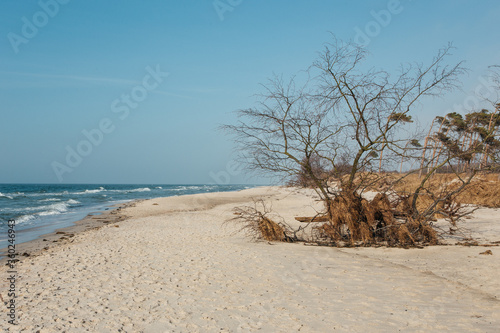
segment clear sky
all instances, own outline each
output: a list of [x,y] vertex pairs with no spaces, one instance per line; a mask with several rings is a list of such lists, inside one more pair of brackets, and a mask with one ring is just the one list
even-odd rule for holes
[[273,73],[289,75],[308,68],[333,33],[339,38],[363,43],[371,55],[368,60],[374,66],[390,69],[402,62],[426,62],[442,47],[452,41],[456,49],[450,61],[465,60],[470,73],[462,79],[465,90],[425,102],[420,110],[422,122],[451,111],[454,105],[466,105],[489,65],[500,64],[500,2],[496,0],[471,1],[459,0],[378,0],[374,1],[338,0],[191,0],[113,0],[47,0],[35,1],[1,0],[0,8],[0,183],[195,183],[243,183],[260,181],[248,178],[233,162],[233,143],[216,127],[234,120],[232,111],[253,106],[260,87]]

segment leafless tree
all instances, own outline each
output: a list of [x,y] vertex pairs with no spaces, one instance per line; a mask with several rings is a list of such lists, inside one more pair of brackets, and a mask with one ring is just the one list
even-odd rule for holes
[[[447,66],[446,59],[452,49],[451,44],[444,48],[427,64],[417,63],[403,64],[394,72],[365,67],[367,51],[353,43],[347,43],[334,39],[332,43],[328,44],[308,71],[310,78],[301,82],[293,76],[289,81],[277,76],[264,85],[265,90],[257,107],[237,111],[239,123],[224,126],[236,139],[243,157],[251,169],[274,174],[289,179],[301,174],[306,175],[325,204],[325,213],[330,221],[322,230],[334,239],[341,240],[371,242],[377,237],[416,241],[428,239],[427,221],[416,216],[404,215],[413,223],[396,223],[394,211],[396,203],[389,202],[387,196],[379,197],[371,206],[362,196],[363,192],[385,177],[380,171],[382,158],[386,168],[397,169],[402,159],[412,156],[418,162],[422,153],[422,145],[404,129],[412,120],[412,112],[423,97],[440,95],[457,87],[459,76],[465,71],[461,63]],[[329,172],[317,172],[318,165]],[[332,183],[332,175],[337,178]]]

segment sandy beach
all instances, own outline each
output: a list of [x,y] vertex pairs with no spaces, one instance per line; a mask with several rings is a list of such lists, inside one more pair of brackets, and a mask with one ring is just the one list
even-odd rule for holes
[[[500,249],[497,244],[500,239],[499,211],[495,209],[480,209],[462,225],[466,232],[480,239],[479,244],[489,246],[463,246],[453,245],[461,240],[456,235],[446,240],[449,245],[433,246],[422,249],[378,248],[335,248],[283,243],[254,242],[238,231],[240,226],[225,221],[233,217],[233,209],[238,206],[253,205],[253,200],[261,198],[272,204],[272,209],[288,222],[294,223],[294,216],[311,216],[322,207],[309,192],[277,187],[261,187],[237,192],[201,194],[145,200],[99,217],[99,225],[86,225],[70,237],[61,233],[52,235],[50,241],[39,241],[38,247],[28,249],[29,256],[20,256],[16,268],[16,305],[17,327],[8,323],[8,309],[3,307],[0,328],[10,332],[254,332],[498,332],[500,327]],[[7,301],[9,267],[0,267],[2,298]],[[479,254],[489,250],[493,254]]]

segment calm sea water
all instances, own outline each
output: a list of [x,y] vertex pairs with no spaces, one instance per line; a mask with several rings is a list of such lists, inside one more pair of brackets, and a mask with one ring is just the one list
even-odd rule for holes
[[249,185],[161,185],[156,184],[138,185],[104,185],[78,184],[72,185],[14,184],[0,184],[0,249],[7,246],[7,221],[13,218],[16,222],[16,242],[20,243],[35,239],[39,236],[53,231],[58,228],[70,226],[90,213],[109,209],[110,206],[138,199],[148,199],[152,198],[212,192],[235,191],[253,187]]

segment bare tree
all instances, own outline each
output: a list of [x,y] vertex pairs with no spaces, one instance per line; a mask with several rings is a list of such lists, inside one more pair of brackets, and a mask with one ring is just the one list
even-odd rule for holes
[[397,75],[392,76],[386,71],[371,69],[363,72],[359,68],[366,55],[366,51],[356,46],[335,41],[335,43],[326,47],[320,58],[314,65],[320,72],[319,96],[321,103],[329,108],[336,118],[345,122],[341,135],[350,138],[350,144],[344,147],[346,151],[351,152],[353,168],[351,173],[344,185],[345,190],[357,190],[361,184],[355,184],[355,179],[360,170],[376,171],[372,168],[373,157],[393,153],[400,156],[410,138],[401,134],[402,127],[412,120],[411,112],[421,98],[425,96],[434,96],[457,87],[457,77],[464,71],[460,64],[449,67],[443,64],[451,49],[451,45],[439,51],[429,65],[415,64],[400,65]]
[[[402,158],[414,157],[419,162],[423,146],[403,128],[412,121],[412,112],[422,97],[440,95],[457,87],[457,77],[465,71],[459,63],[448,67],[445,61],[451,50],[450,45],[439,51],[428,65],[418,63],[401,65],[395,74],[383,70],[365,69],[366,50],[352,43],[344,43],[335,39],[332,43],[327,45],[309,71],[311,78],[299,85],[296,78],[286,81],[278,76],[269,81],[257,107],[238,111],[239,123],[223,127],[234,135],[240,146],[240,152],[252,169],[280,175],[289,179],[305,173],[325,205],[325,213],[330,222],[322,227],[323,232],[334,240],[361,241],[368,243],[376,239],[397,239],[400,243],[430,240],[432,235],[426,220],[402,212],[399,217],[405,219],[404,223],[397,222],[395,210],[397,203],[390,202],[385,194],[369,202],[362,197],[363,192],[386,176],[380,172],[382,157],[388,168],[397,168]],[[330,172],[317,172],[317,165]],[[332,175],[338,175],[334,185],[331,181]],[[347,175],[343,175],[341,168],[345,173],[347,163],[349,167]]]

